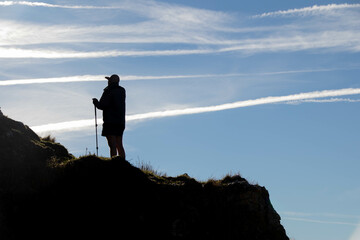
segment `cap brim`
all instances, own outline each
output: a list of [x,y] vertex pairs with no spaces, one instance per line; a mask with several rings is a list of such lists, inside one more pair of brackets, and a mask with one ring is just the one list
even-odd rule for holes
[[111,78],[106,76],[105,78],[108,80]]

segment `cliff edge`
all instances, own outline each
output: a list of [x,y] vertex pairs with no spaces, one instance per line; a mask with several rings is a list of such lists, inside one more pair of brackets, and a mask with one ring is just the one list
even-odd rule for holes
[[41,139],[27,126],[4,116],[0,116],[0,239],[22,239],[32,237],[39,239],[82,239],[89,238],[114,239],[118,238],[129,239],[153,238],[160,239],[227,239],[260,240],[288,240],[279,216],[271,205],[268,192],[264,187],[250,184],[240,176],[228,176],[223,179],[200,182],[185,174],[177,177],[160,176],[150,171],[144,171],[119,158],[108,159],[89,156],[74,158],[63,146],[48,139]]

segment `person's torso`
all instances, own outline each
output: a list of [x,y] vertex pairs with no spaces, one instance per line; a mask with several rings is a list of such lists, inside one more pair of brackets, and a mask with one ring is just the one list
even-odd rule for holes
[[126,105],[125,101],[126,97],[126,92],[124,88],[120,86],[114,86],[116,87],[111,87],[105,90],[104,94],[107,94],[109,99],[109,104],[103,111],[103,118],[104,122],[114,123],[125,124],[125,119]]

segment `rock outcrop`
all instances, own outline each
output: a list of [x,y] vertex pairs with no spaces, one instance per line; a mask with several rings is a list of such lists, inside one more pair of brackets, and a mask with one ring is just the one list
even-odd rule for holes
[[23,166],[36,165],[44,165],[53,157],[63,159],[68,159],[73,157],[64,146],[53,141],[42,139],[27,126],[20,122],[11,119],[1,114],[0,117],[0,156],[1,160],[0,165],[1,168],[8,167],[13,167],[18,168]]

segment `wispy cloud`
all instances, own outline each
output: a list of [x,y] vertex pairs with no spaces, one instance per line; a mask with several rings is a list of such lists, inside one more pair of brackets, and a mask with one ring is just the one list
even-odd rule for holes
[[7,59],[38,58],[41,59],[66,59],[70,58],[77,59],[86,58],[129,57],[169,56],[190,55],[213,54],[218,53],[237,52],[247,54],[251,54],[265,52],[298,51],[316,49],[332,49],[335,51],[341,51],[360,52],[360,32],[348,31],[328,31],[330,32],[314,33],[305,35],[274,37],[270,37],[259,39],[238,40],[238,44],[227,47],[212,47],[189,49],[150,50],[136,50],[128,51],[117,50],[99,51],[78,51],[74,50],[42,49],[6,48],[0,46],[0,58]]
[[344,9],[349,9],[360,8],[360,4],[349,4],[345,3],[343,4],[337,4],[319,5],[321,6],[316,5],[309,7],[308,7],[293,9],[278,11],[270,12],[257,15],[253,16],[255,18],[274,17],[278,16],[295,15],[305,15],[316,14],[333,11],[333,10]]
[[307,34],[293,33],[283,33],[279,36],[270,36],[262,38],[244,40],[240,43],[232,46],[219,49],[218,52],[229,52],[252,53],[274,52],[293,51],[298,51],[320,49],[332,49],[335,51],[349,51],[356,52],[360,51],[360,31],[334,30],[329,31],[308,33]]
[[[360,33],[358,29],[359,21],[356,15],[350,19],[347,15],[332,20],[332,24],[318,25],[323,21],[311,22],[301,22],[286,26],[260,26],[243,28],[235,25],[234,17],[227,13],[152,1],[126,1],[120,6],[74,6],[49,4],[40,2],[6,1],[2,5],[21,5],[72,8],[113,8],[127,11],[135,15],[140,16],[139,20],[128,24],[95,26],[87,25],[53,25],[0,20],[0,51],[0,58],[8,59],[15,58],[41,58],[48,59],[71,58],[88,58],[166,56],[212,54],[236,52],[242,54],[253,54],[267,52],[298,51],[320,49],[325,49],[356,52],[360,52]],[[260,17],[283,15],[294,13],[322,11],[333,9],[359,8],[360,4],[330,4],[332,5],[316,6],[261,14]],[[96,47],[91,47],[89,51],[75,49],[70,43],[113,43],[136,44],[136,48],[114,49],[96,51]],[[193,45],[175,49],[171,46],[166,50],[158,45],[150,45],[159,43],[179,43]],[[49,44],[55,44],[58,43],[68,43],[60,49]],[[245,32],[258,34],[242,34]],[[46,47],[40,46],[47,43]],[[145,48],[143,44],[147,44]]]
[[[115,25],[114,24],[104,25],[83,25],[73,24],[69,25],[59,24],[39,24],[26,22],[8,21],[0,19],[0,46],[7,46],[54,43],[74,43],[78,42],[87,43],[130,43],[134,44],[145,43],[173,43],[196,44],[223,45],[232,44],[233,41],[217,37],[216,32],[221,31],[220,26],[215,30],[213,26],[202,24],[202,26],[198,25],[175,26],[174,23],[156,19],[146,19],[139,22]],[[245,29],[242,31],[255,31],[250,29]],[[36,36],[32,33],[36,31]]]
[[[29,44],[45,42],[62,42],[78,40],[100,42],[112,41],[121,42],[159,42],[202,42],[211,44],[214,40],[209,32],[227,30],[226,26],[232,18],[229,14],[223,12],[189,7],[181,5],[158,2],[150,0],[147,1],[137,0],[128,1],[124,0],[112,6],[80,6],[50,4],[42,2],[12,1],[1,2],[3,6],[20,5],[76,9],[113,9],[121,11],[113,14],[114,17],[125,11],[139,18],[132,23],[118,25],[92,26],[48,26],[45,24],[39,25],[27,23],[27,24],[8,21],[1,23],[3,33],[8,29],[12,30],[10,36],[4,34],[5,38],[10,37],[9,41],[2,39],[1,44],[22,44],[21,39]],[[33,36],[34,28],[37,30],[37,35]],[[60,33],[55,35],[50,33]],[[23,38],[25,34],[28,38]]]
[[19,1],[2,1],[1,3],[0,1],[0,6],[11,6],[18,5],[34,7],[41,7],[56,8],[75,9],[121,9],[124,7],[114,6],[99,6],[79,5],[65,5],[51,4],[43,2],[39,2]]
[[108,6],[84,5],[77,5],[53,4],[42,2],[20,1],[4,1],[0,2],[0,6],[4,7],[9,6],[19,5],[33,7],[63,8],[66,9],[94,9],[127,10],[155,19],[161,20],[165,22],[180,24],[184,26],[190,23],[197,24],[206,24],[223,22],[224,19],[230,19],[229,15],[223,12],[200,9],[189,7],[150,0],[145,1],[141,0],[126,0],[119,3]]
[[[355,95],[360,94],[360,88],[347,88],[349,89],[329,90],[319,91],[289,95],[285,96],[270,97],[260,98],[252,100],[241,101],[230,103],[212,106],[200,107],[189,108],[183,109],[176,109],[164,111],[152,112],[140,114],[136,114],[127,116],[127,121],[143,120],[150,119],[167,117],[184,115],[197,114],[202,113],[219,111],[232,109],[252,106],[284,102],[300,100],[319,98],[332,97],[348,95]],[[39,133],[53,131],[71,131],[75,129],[92,126],[94,120],[90,120],[85,120],[73,121],[35,126],[31,127],[34,131]]]

